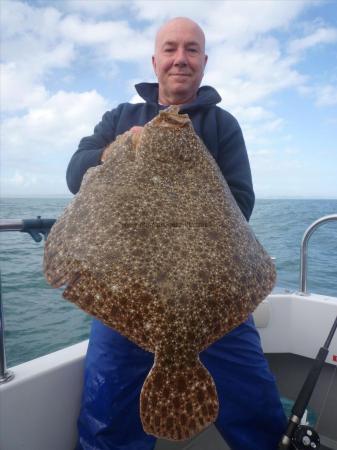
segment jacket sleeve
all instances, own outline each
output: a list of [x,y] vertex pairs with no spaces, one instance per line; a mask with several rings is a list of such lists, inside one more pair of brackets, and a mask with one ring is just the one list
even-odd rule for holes
[[80,142],[77,150],[72,157],[67,168],[66,178],[69,190],[74,194],[78,192],[84,175],[89,168],[101,164],[101,156],[105,147],[111,143],[115,139],[116,129],[116,122],[119,112],[119,108],[117,108],[104,114],[101,121],[94,129],[94,134],[88,137],[84,137]]
[[218,158],[218,163],[223,174],[236,201],[243,214],[248,221],[252,213],[255,201],[255,196],[253,188],[251,172],[246,147],[241,129],[236,119],[232,117],[233,121],[229,127],[227,127],[220,140]]

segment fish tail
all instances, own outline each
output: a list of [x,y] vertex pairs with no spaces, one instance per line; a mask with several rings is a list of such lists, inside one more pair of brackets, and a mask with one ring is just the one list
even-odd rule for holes
[[209,372],[201,363],[198,358],[192,366],[173,369],[169,366],[161,363],[160,358],[154,365],[144,383],[141,394],[140,403],[141,418],[144,431],[157,437],[172,440],[186,440],[200,432],[216,420],[218,413],[218,398],[214,382]]

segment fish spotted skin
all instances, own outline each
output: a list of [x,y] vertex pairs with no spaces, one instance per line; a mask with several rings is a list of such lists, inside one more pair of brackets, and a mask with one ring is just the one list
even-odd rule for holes
[[188,439],[215,421],[218,413],[218,400],[213,379],[199,359],[199,353],[244,321],[273,288],[276,275],[272,261],[256,238],[237,205],[217,164],[195,132],[187,115],[179,114],[177,107],[170,107],[148,123],[136,140],[129,131],[120,136],[111,145],[110,155],[102,165],[89,169],[83,179],[81,189],[52,228],[45,246],[44,269],[47,280],[54,287],[66,286],[63,296],[116,330],[141,347],[155,354],[155,363],[143,385],[140,402],[141,419],[145,431],[158,437],[175,440]]

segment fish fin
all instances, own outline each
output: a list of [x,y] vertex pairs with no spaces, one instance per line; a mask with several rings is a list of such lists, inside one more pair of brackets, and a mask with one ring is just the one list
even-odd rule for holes
[[155,363],[145,381],[141,392],[140,405],[141,419],[144,431],[157,437],[177,441],[189,439],[204,429],[216,420],[218,413],[218,398],[214,382],[209,372],[201,363],[198,358],[192,366],[172,367],[161,363],[159,358]]

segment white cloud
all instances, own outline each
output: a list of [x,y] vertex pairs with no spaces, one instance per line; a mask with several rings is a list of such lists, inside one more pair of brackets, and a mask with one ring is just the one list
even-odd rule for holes
[[302,38],[296,39],[290,42],[289,48],[289,52],[292,53],[302,52],[318,45],[323,44],[329,44],[337,42],[337,28],[331,28],[324,27],[326,28],[320,28],[316,30],[309,35]]
[[82,19],[76,16],[67,16],[60,24],[60,29],[63,36],[78,44],[87,45],[93,45],[107,43],[112,40],[120,40],[120,42],[132,36],[133,32],[126,21],[103,21],[97,22],[87,19]]
[[337,105],[337,89],[336,85],[323,85],[316,88],[316,104],[319,106],[330,106]]
[[252,105],[254,106],[246,107],[246,108],[239,106],[235,108],[232,110],[235,115],[239,120],[241,122],[245,121],[252,122],[257,122],[263,120],[267,120],[273,117],[273,114],[269,111],[267,111],[264,107],[260,106]]
[[235,42],[237,46],[251,41],[258,35],[277,29],[287,27],[291,21],[295,19],[302,11],[310,5],[304,0],[293,2],[275,1],[256,1],[252,0],[238,1],[213,1],[206,3],[202,0],[198,1],[193,1],[193,7],[190,0],[172,0],[168,1],[142,0],[136,0],[132,5],[137,18],[143,19],[151,21],[162,22],[170,18],[178,16],[185,16],[195,20],[202,25],[206,34],[208,43],[212,45],[226,41],[230,41]]
[[8,179],[8,183],[13,189],[18,188],[22,188],[26,189],[38,184],[38,178],[39,178],[36,174],[31,172],[29,173],[16,170],[14,176]]
[[57,173],[48,172],[38,167],[33,170],[24,169],[15,172],[15,176],[9,177],[4,176],[1,180],[2,190],[1,190],[3,197],[29,196],[34,197],[46,197],[55,195],[65,197],[69,195],[65,185],[65,178],[64,173],[58,170]]
[[[128,81],[150,79],[152,72],[150,59],[155,31],[162,21],[175,16],[189,16],[203,26],[207,37],[209,58],[204,83],[216,87],[223,99],[221,106],[233,113],[241,124],[257,177],[267,176],[267,169],[272,171],[276,163],[285,173],[288,168],[279,158],[285,155],[296,165],[297,154],[277,151],[277,140],[284,143],[287,134],[286,123],[274,110],[277,99],[274,95],[286,90],[305,92],[310,100],[318,106],[329,106],[337,103],[337,92],[331,78],[319,87],[317,79],[311,81],[300,64],[313,47],[337,42],[336,29],[328,26],[321,20],[306,28],[296,20],[305,10],[313,7],[314,2],[300,1],[215,1],[211,2],[183,0],[157,1],[142,0],[130,1],[46,1],[42,0],[34,2],[2,1],[3,71],[1,79],[1,106],[10,116],[3,122],[5,176],[5,181],[12,187],[30,189],[41,183],[54,183],[66,191],[64,180],[65,168],[81,137],[91,133],[92,129],[108,106],[106,100],[94,89],[100,89],[102,81],[111,87],[112,100],[122,85],[125,90],[117,93],[134,102],[143,101],[131,91]],[[88,68],[91,75],[95,70],[100,78],[90,80],[86,75]],[[70,80],[72,92],[66,92],[66,79]],[[297,38],[287,42],[295,30]],[[118,74],[121,78],[113,85]]]
[[115,13],[117,11],[126,7],[127,5],[125,0],[87,0],[70,0],[62,1],[58,0],[58,6],[67,11],[81,13],[85,15],[92,16],[104,16]]
[[299,90],[300,94],[307,97],[312,99],[315,105],[319,107],[329,107],[337,105],[337,88],[335,83],[333,83],[334,80],[330,80],[333,82],[328,83],[324,84],[324,83],[320,84],[316,83],[314,84],[301,86]]
[[[79,12],[87,12],[94,11],[107,14],[108,20],[90,16],[64,15],[54,7],[47,6],[38,8],[18,2],[6,2],[4,26],[5,36],[16,39],[9,39],[5,59],[15,65],[15,76],[6,91],[10,101],[7,109],[14,110],[25,105],[29,106],[34,99],[44,95],[43,81],[50,71],[56,68],[67,67],[79,57],[82,47],[90,50],[89,57],[103,74],[108,61],[138,62],[140,67],[144,66],[144,61],[148,61],[149,70],[139,69],[146,77],[151,75],[150,58],[153,48],[154,29],[159,20],[175,15],[191,15],[203,24],[211,46],[209,67],[204,82],[217,86],[227,107],[239,104],[249,105],[280,89],[301,84],[303,77],[293,69],[291,60],[287,60],[281,55],[278,42],[271,38],[260,38],[252,43],[255,37],[276,28],[284,27],[306,7],[306,2],[299,1],[286,5],[282,2],[214,2],[212,8],[207,8],[206,15],[204,2],[193,2],[193,9],[190,1],[177,1],[163,2],[141,1],[128,2],[128,7],[136,12],[136,18],[150,20],[154,22],[137,29],[125,20],[110,20],[116,10],[126,6],[126,2],[118,2],[110,8],[108,2],[61,2],[52,4],[59,8]],[[20,84],[33,95],[23,95],[26,99],[18,102],[15,86]],[[255,20],[250,20],[254,12]],[[118,71],[112,70],[115,77]],[[259,14],[255,14],[258,6]]]
[[1,97],[1,105],[3,111],[15,111],[39,105],[42,102],[46,100],[48,94],[45,86],[37,82],[33,73],[26,71],[21,71],[17,62],[6,63],[1,65],[0,87]]
[[256,38],[271,31],[280,29],[284,29],[309,5],[304,1],[291,2],[275,1],[271,2],[265,1],[249,1],[231,2],[215,2],[214,6],[207,15],[208,19],[205,25],[205,29],[210,43],[225,42],[233,43],[236,47],[242,47],[250,43]]
[[53,69],[69,67],[75,57],[74,47],[72,43],[68,42],[62,42],[57,40],[50,42],[41,37],[28,33],[8,41],[5,40],[3,44],[4,51],[2,53],[3,60],[7,62],[16,62],[19,69],[31,74],[36,77],[41,77]]
[[24,176],[20,172],[16,170],[13,176],[8,179],[8,183],[11,185],[17,186],[21,186],[24,185],[25,181],[25,180]]
[[108,58],[112,60],[129,61],[143,61],[144,57],[150,57],[153,47],[153,39],[151,39],[143,32],[138,31],[130,26],[127,21],[96,21],[84,19],[74,16],[68,16],[60,24],[60,29],[63,37],[68,40],[81,46],[85,46],[95,48],[95,50],[103,58]]
[[300,195],[303,190],[303,179],[299,174],[303,169],[301,159],[296,157],[296,154],[291,155],[287,154],[283,151],[277,151],[273,148],[264,148],[263,147],[253,152],[251,152],[249,156],[252,170],[254,187],[255,191],[257,197],[269,197],[286,195],[295,196]]
[[238,120],[242,129],[249,154],[254,154],[254,155],[270,153],[270,149],[266,150],[267,145],[272,146],[272,139],[276,133],[283,131],[284,120],[262,106],[256,105],[250,106],[235,106],[231,108],[231,112]]
[[145,102],[144,99],[137,94],[133,95],[129,101],[129,103],[134,104],[139,103],[143,103]]
[[4,39],[13,38],[18,38],[28,33],[33,33],[37,36],[53,39],[58,31],[57,29],[61,14],[57,9],[51,6],[39,7],[24,2],[11,0],[12,1],[1,1],[1,18],[2,36]]
[[286,88],[295,87],[299,87],[305,82],[306,78],[293,67],[294,61],[283,56],[279,48],[279,44],[275,39],[269,38],[260,38],[252,45],[239,51],[234,47],[228,44],[217,45],[210,53],[209,66],[206,72],[205,79],[205,84],[216,85],[223,100],[222,104],[226,109],[241,106],[248,106],[264,99],[274,93]]
[[[65,154],[74,149],[81,137],[86,134],[91,134],[93,127],[96,123],[98,118],[109,108],[104,98],[95,91],[80,93],[60,91],[48,98],[37,107],[31,109],[24,115],[20,117],[12,117],[5,120],[3,124],[4,145],[7,150],[7,158],[10,159],[12,155],[16,154],[21,155],[25,148],[34,149],[34,152],[42,152],[43,155],[53,156],[54,148],[58,148],[58,154]],[[18,142],[18,135],[20,138]]]
[[44,84],[44,80],[53,70],[68,67],[75,57],[73,43],[61,41],[58,27],[61,15],[55,8],[36,8],[24,3],[12,1],[2,2],[1,26],[2,30],[2,57],[3,63],[1,67],[1,105],[3,110],[8,111],[22,110],[37,105],[46,99],[48,90]]
[[64,193],[68,192],[65,185],[65,171],[70,158],[76,149],[81,138],[86,135],[91,135],[94,127],[104,112],[109,108],[105,99],[95,91],[79,93],[60,91],[41,102],[39,106],[32,108],[24,115],[20,117],[11,117],[3,121],[2,131],[3,135],[2,144],[6,151],[2,156],[3,182],[11,188],[28,186],[28,181],[32,182],[35,173],[37,181],[44,179],[44,184],[52,190],[56,179],[61,185],[55,185],[53,189],[61,189]]
[[13,1],[7,1],[2,3],[1,7],[2,11],[1,18],[2,40],[2,59],[6,62],[16,62],[19,68],[37,75],[41,75],[46,71],[57,68],[66,67],[73,61],[74,55],[74,51],[73,44],[69,41],[62,40],[59,31],[59,27],[62,16],[58,10],[52,7],[38,8],[25,3]]

